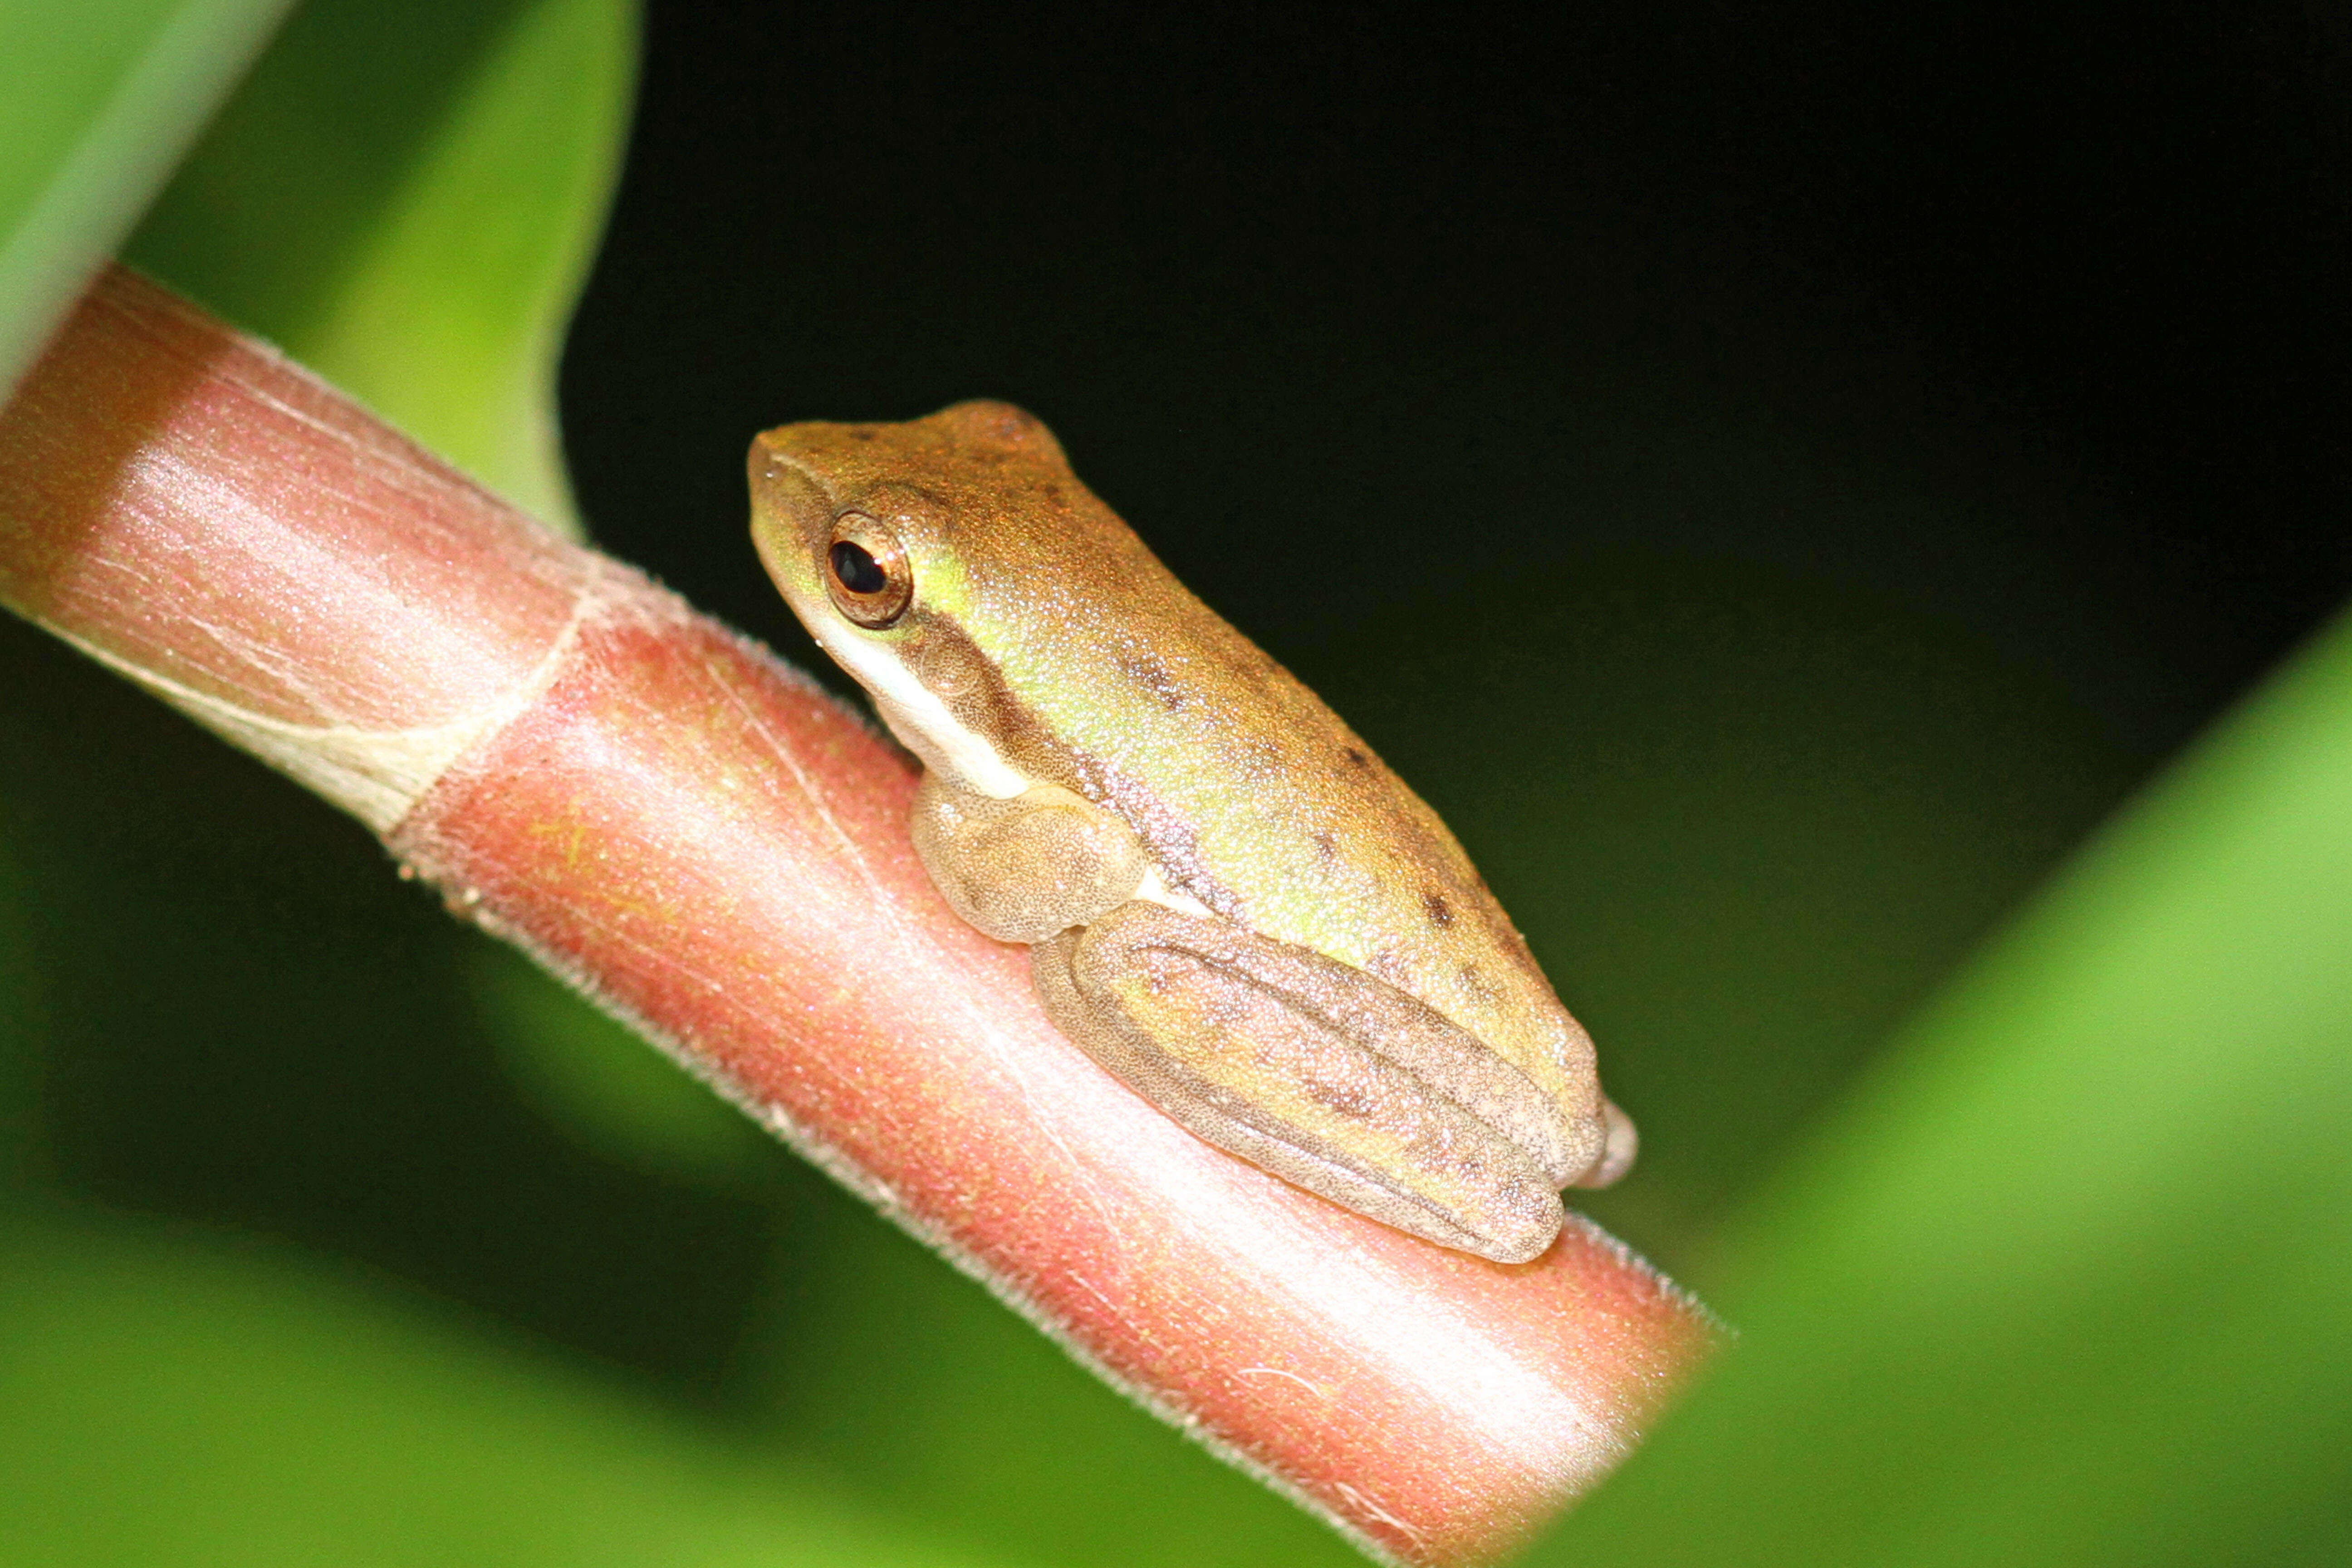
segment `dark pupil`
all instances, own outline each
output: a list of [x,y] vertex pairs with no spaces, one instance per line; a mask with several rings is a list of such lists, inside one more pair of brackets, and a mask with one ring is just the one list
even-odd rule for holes
[[846,591],[862,595],[879,593],[887,585],[887,577],[882,568],[868,552],[856,543],[843,540],[833,544],[830,556],[832,570]]

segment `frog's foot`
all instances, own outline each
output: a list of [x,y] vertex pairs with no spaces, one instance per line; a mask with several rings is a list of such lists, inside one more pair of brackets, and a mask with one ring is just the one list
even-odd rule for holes
[[1033,948],[1034,985],[1058,1027],[1104,1067],[1195,1135],[1316,1194],[1405,1231],[1501,1262],[1527,1262],[1547,1250],[1564,1221],[1554,1170],[1568,1136],[1561,1115],[1529,1079],[1431,1008],[1371,975],[1304,948],[1267,939],[1232,924],[1134,900]]
[[1604,1098],[1600,1105],[1603,1129],[1603,1149],[1599,1158],[1570,1184],[1582,1188],[1594,1189],[1609,1187],[1627,1173],[1638,1155],[1639,1139],[1635,1124],[1622,1109]]
[[1142,882],[1149,862],[1133,830],[1115,816],[1057,785],[1039,785],[1013,799],[998,800],[957,788],[927,773],[914,803],[909,824],[915,847],[934,883],[965,921],[997,940],[1033,944],[1085,921],[1129,899]]

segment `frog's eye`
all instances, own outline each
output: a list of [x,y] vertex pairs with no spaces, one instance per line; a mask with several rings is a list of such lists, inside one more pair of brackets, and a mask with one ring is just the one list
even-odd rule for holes
[[912,573],[900,542],[889,529],[870,516],[850,511],[835,520],[825,558],[825,574],[832,600],[844,616],[865,629],[886,629],[902,616],[913,598]]

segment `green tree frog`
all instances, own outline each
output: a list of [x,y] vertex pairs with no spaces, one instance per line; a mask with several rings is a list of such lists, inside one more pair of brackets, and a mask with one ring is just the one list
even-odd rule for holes
[[1317,696],[1180,584],[1120,519],[1079,481],[1045,425],[1005,404],[971,401],[910,423],[789,425],[757,437],[750,459],[754,542],[783,596],[820,645],[869,692],[885,724],[926,766],[911,816],[915,848],[950,905],[988,936],[1030,946],[1034,990],[1058,1029],[1095,1060],[1194,1134],[1311,1192],[1418,1237],[1506,1263],[1539,1257],[1562,1226],[1561,1187],[1607,1185],[1625,1171],[1636,1147],[1633,1123],[1601,1094],[1591,1039],[1558,1000],[1519,935],[1440,819]]

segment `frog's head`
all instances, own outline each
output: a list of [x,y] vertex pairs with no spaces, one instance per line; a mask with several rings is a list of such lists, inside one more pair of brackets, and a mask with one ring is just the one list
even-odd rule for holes
[[891,424],[802,423],[765,432],[754,440],[750,459],[753,538],[764,563],[794,611],[829,651],[837,651],[827,629],[838,626],[904,645],[938,615],[955,616],[968,607],[971,571],[1037,532],[1040,510],[1065,510],[1063,490],[1075,482],[1058,444],[1042,423],[1010,405],[971,401],[919,420]]
[[1104,605],[1127,605],[1183,592],[1119,520],[1076,479],[1052,433],[1035,417],[1002,402],[967,402],[919,420],[890,424],[806,423],[783,426],[757,437],[750,457],[753,542],[786,601],[824,649],[871,692],[887,723],[929,764],[991,795],[1010,796],[1034,780],[1007,760],[1020,715],[1006,710],[1009,689],[1039,679],[1098,629],[1087,623]]

